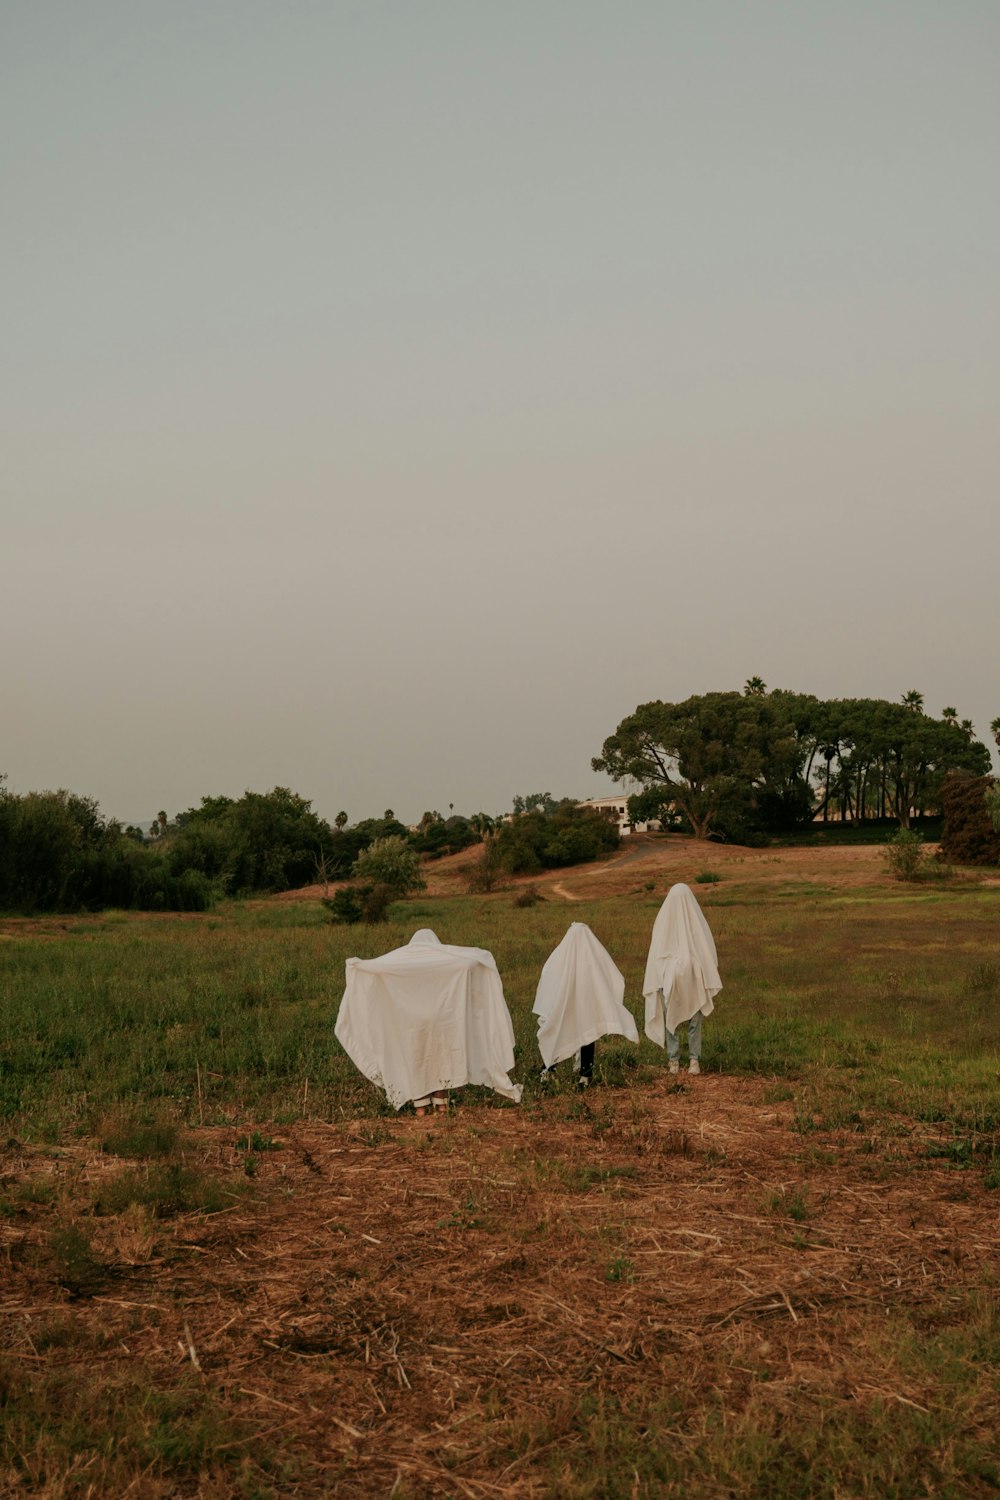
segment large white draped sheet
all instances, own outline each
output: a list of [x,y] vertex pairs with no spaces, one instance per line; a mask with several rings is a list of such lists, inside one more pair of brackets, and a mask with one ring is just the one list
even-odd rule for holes
[[636,1043],[639,1039],[635,1020],[623,1004],[625,981],[607,951],[586,924],[575,922],[545,963],[539,980],[533,1011],[538,1017],[538,1045],[546,1067],[552,1066],[605,1035],[621,1035]]
[[717,952],[710,928],[693,893],[685,883],[676,883],[670,890],[655,920],[648,956],[643,987],[645,1003],[645,1033],[655,1043],[665,1047],[665,1030],[672,1032],[699,1012],[707,1016],[714,1010],[713,997],[723,988],[717,965]]
[[508,1074],[514,1063],[514,1033],[495,960],[486,950],[441,944],[433,932],[426,929],[417,932],[408,945],[372,960],[347,959],[346,986],[334,1034],[361,1072],[384,1091],[397,1110],[407,1102],[469,1083],[486,1086],[519,1103],[522,1087],[511,1083]]

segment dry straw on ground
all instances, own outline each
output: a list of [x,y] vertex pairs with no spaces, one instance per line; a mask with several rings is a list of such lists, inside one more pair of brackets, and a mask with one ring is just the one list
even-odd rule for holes
[[[338,1126],[296,1124],[255,1155],[252,1179],[235,1130],[199,1129],[186,1143],[187,1158],[239,1189],[229,1210],[150,1224],[133,1215],[89,1219],[108,1278],[94,1294],[72,1298],[55,1287],[41,1250],[53,1202],[32,1205],[0,1222],[2,1339],[8,1363],[34,1374],[51,1362],[76,1362],[81,1379],[112,1381],[137,1360],[165,1387],[186,1372],[253,1427],[244,1462],[267,1450],[291,1460],[293,1477],[265,1492],[304,1496],[537,1496],[580,1492],[581,1422],[659,1402],[679,1447],[696,1443],[703,1412],[809,1414],[820,1403],[927,1410],[935,1393],[912,1375],[906,1380],[878,1330],[978,1292],[997,1257],[996,1194],[926,1155],[930,1126],[904,1142],[853,1132],[800,1133],[781,1090],[764,1082],[709,1076],[551,1099],[529,1110],[460,1108],[444,1120],[364,1120]],[[122,1162],[77,1146],[54,1153],[10,1144],[2,1160],[5,1183],[49,1181],[61,1213],[92,1203]],[[230,1491],[218,1476],[207,1489],[136,1474],[129,1494],[247,1494],[247,1469]],[[18,1490],[9,1471],[5,1493],[79,1494],[23,1455],[38,1488]],[[36,1335],[57,1316],[82,1336],[47,1350]],[[970,1429],[997,1418],[995,1402],[969,1414]],[[647,1487],[636,1471],[634,1495],[683,1492]]]

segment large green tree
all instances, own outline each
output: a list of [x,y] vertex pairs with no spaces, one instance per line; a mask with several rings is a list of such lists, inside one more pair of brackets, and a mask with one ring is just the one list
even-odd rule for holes
[[796,730],[793,712],[795,695],[723,692],[694,696],[679,703],[652,702],[639,706],[604,743],[601,755],[592,761],[593,769],[619,781],[629,777],[647,788],[661,789],[685,815],[696,838],[709,838],[724,818],[737,823],[752,815],[755,794],[770,786],[780,793],[799,784],[808,743]]
[[819,700],[815,696],[753,687],[750,691],[700,695],[676,704],[655,702],[640,706],[607,741],[592,766],[616,779],[636,779],[651,799],[671,803],[683,812],[697,838],[723,834],[738,840],[830,815],[831,807],[841,819],[896,818],[906,828],[913,817],[938,806],[942,780],[953,769],[981,775],[989,769],[989,753],[972,735],[970,724],[951,714],[938,720],[922,712],[921,695],[914,690],[895,703],[880,699]]

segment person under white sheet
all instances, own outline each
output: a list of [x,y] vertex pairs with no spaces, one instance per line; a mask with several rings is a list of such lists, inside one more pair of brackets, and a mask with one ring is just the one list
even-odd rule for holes
[[623,1003],[625,981],[609,954],[586,924],[574,922],[543,967],[532,1012],[538,1016],[538,1044],[547,1073],[564,1059],[580,1053],[580,1085],[586,1087],[592,1076],[596,1040],[606,1035],[621,1035],[637,1043],[638,1033],[634,1019]]
[[445,1107],[447,1091],[471,1083],[488,1087],[519,1103],[522,1089],[507,1076],[514,1063],[514,1031],[494,958],[486,950],[442,944],[432,931],[423,928],[405,946],[375,959],[348,958],[346,965],[346,986],[334,1030],[338,1040],[361,1072],[384,1091],[390,1103],[398,1109],[411,1100],[423,1111],[433,1099],[437,1108]]
[[654,1043],[667,1049],[669,1072],[679,1073],[679,1027],[686,1022],[690,1074],[700,1074],[702,1017],[713,1013],[713,998],[722,989],[714,940],[706,919],[692,891],[685,883],[677,883],[671,888],[655,920],[644,977],[645,1033]]

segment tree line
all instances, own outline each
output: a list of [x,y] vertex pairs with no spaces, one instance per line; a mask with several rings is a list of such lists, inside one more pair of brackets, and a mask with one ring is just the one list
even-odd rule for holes
[[[976,738],[973,726],[948,706],[937,718],[925,712],[922,694],[912,689],[897,702],[880,699],[831,699],[768,687],[756,676],[738,691],[707,693],[675,703],[656,701],[639,706],[606,741],[592,768],[617,780],[634,779],[642,789],[628,800],[633,821],[680,813],[695,837],[747,842],[833,818],[854,822],[892,818],[906,829],[912,820],[940,810],[942,784],[951,772],[987,776],[992,762],[987,747]],[[1000,716],[990,726],[1000,746]]]
[[547,793],[516,799],[512,821],[478,812],[470,817],[428,810],[412,830],[398,820],[392,809],[352,825],[344,810],[330,823],[315,813],[309,800],[282,786],[265,793],[246,791],[242,797],[210,796],[171,819],[162,811],[148,831],[103,817],[95,800],[63,790],[14,795],[0,779],[0,910],[24,912],[67,911],[116,907],[125,909],[204,910],[220,898],[286,890],[313,883],[360,881],[359,892],[377,888],[377,895],[359,896],[357,909],[367,917],[392,895],[415,888],[411,873],[418,864],[482,843],[489,870],[513,873],[581,862],[617,844],[617,829],[570,798],[554,799]]

